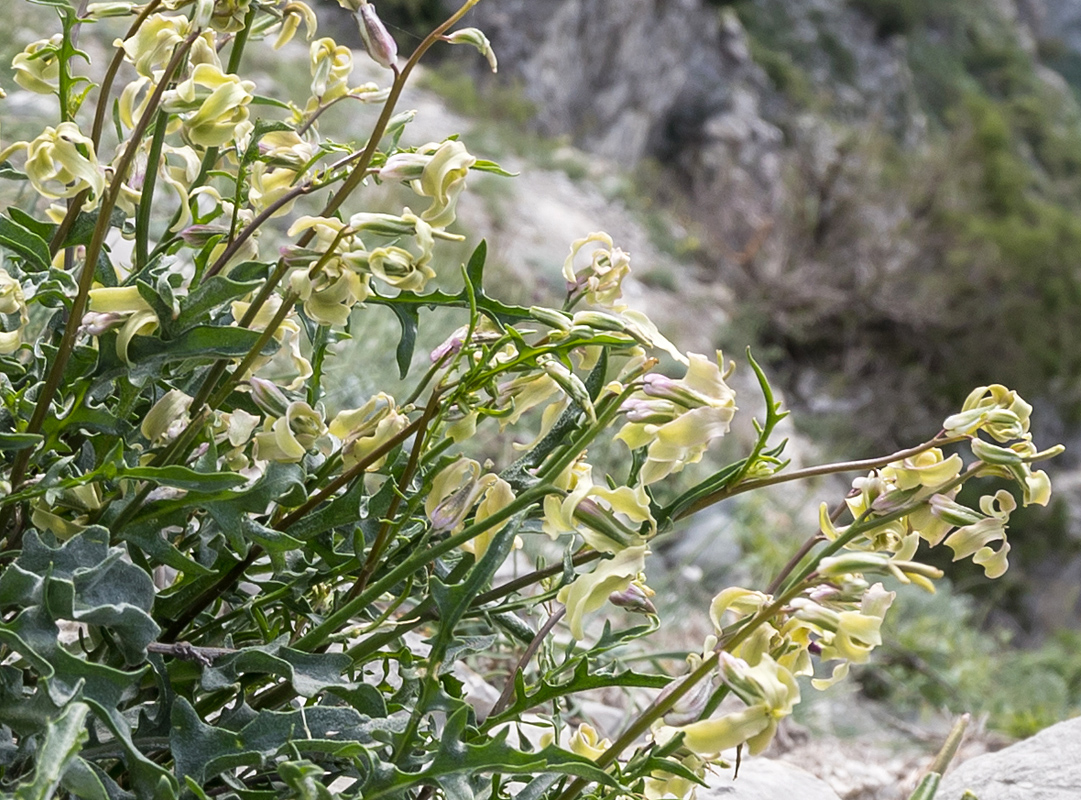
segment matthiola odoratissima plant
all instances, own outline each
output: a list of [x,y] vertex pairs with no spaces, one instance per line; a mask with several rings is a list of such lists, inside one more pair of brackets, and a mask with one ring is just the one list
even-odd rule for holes
[[[943,545],[997,577],[1007,569],[1009,513],[1019,504],[1047,504],[1051,487],[1029,433],[1030,406],[1004,386],[980,387],[930,441],[881,459],[789,471],[771,434],[784,415],[752,359],[767,407],[746,457],[709,475],[700,462],[738,412],[722,353],[683,353],[621,297],[631,258],[604,232],[573,242],[563,271],[567,292],[562,308],[510,306],[487,293],[483,242],[460,267],[441,254],[472,172],[501,171],[455,138],[404,148],[397,99],[419,59],[436,44],[470,44],[496,68],[493,46],[480,30],[456,27],[477,0],[468,0],[405,57],[366,0],[347,0],[383,81],[355,83],[352,51],[318,34],[315,13],[300,0],[166,0],[71,4],[63,0],[31,0],[55,26],[13,59],[9,79],[55,101],[55,124],[0,151],[3,177],[27,188],[0,218],[0,787],[18,798],[331,797],[686,797],[736,747],[761,752],[800,699],[800,675],[822,689],[871,656],[893,597],[880,578],[931,589],[940,571],[919,561],[919,547]],[[809,475],[856,471],[852,491],[768,588],[717,587],[707,641],[693,643],[681,676],[622,668],[612,650],[653,634],[658,625],[649,587],[651,543],[689,515],[737,494]],[[363,370],[331,349],[364,317],[392,313],[402,326],[395,354],[366,350],[358,357],[420,372],[406,398],[379,391],[352,408],[327,408],[323,377],[333,370]],[[309,42],[309,95],[269,99],[244,73],[246,51],[261,40],[279,47],[302,33]],[[632,687],[647,701],[611,741],[576,712],[576,694],[605,686]],[[351,144],[321,138],[319,116],[333,103],[377,104],[381,116]],[[457,314],[456,327],[420,368],[412,363],[421,308]],[[122,25],[104,69],[92,71],[78,44],[91,25]],[[485,667],[502,694],[492,706],[477,705],[457,675],[465,662]],[[365,196],[374,183],[408,186],[419,210],[375,211]],[[1017,487],[961,503],[960,488],[976,476],[995,476]],[[603,435],[625,450],[619,468],[591,462],[589,447]],[[501,435],[524,443],[516,460],[499,464],[483,445]],[[591,613],[609,605],[618,624],[591,630]],[[546,548],[564,554],[553,565],[527,559]],[[660,491],[676,472],[689,489]]]

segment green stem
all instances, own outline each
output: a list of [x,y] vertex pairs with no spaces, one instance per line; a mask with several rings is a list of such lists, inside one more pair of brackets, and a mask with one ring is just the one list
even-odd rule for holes
[[513,502],[493,515],[467,527],[458,534],[447,538],[425,550],[415,552],[353,599],[334,612],[296,643],[296,649],[306,650],[318,646],[331,634],[358,612],[412,573],[489,529],[498,525],[551,493],[558,491],[554,486],[538,486],[525,491]]
[[150,219],[153,206],[153,197],[169,114],[159,110],[148,154],[145,175],[136,216],[135,230],[134,266],[136,272],[142,270],[148,262],[149,246],[149,233]]
[[717,491],[700,499],[678,513],[673,519],[682,519],[710,506],[736,495],[792,481],[846,472],[876,469],[901,460],[917,455],[933,448],[966,440],[968,436],[942,436],[913,447],[882,457],[820,465],[752,480],[735,485],[729,484]]

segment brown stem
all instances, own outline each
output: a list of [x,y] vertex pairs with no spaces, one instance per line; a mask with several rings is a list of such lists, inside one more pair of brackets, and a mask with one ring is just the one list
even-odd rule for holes
[[971,438],[965,436],[937,437],[919,445],[882,457],[821,465],[744,482],[734,486],[727,486],[710,495],[699,499],[675,516],[674,519],[682,519],[732,496],[759,489],[792,481],[851,471],[877,469],[894,462],[917,455],[933,448],[962,441]]
[[566,610],[565,606],[561,606],[553,613],[549,617],[544,624],[538,631],[520,657],[514,669],[511,673],[503,690],[490,712],[488,716],[494,716],[502,712],[509,703],[514,694],[517,675],[525,669],[543,641],[565,614]]
[[362,568],[346,598],[346,602],[352,600],[366,587],[389,540],[389,535],[392,521],[395,517],[406,489],[419,463],[420,456],[426,439],[427,426],[438,411],[440,394],[437,389],[432,394],[421,417],[417,421],[419,425],[407,464],[398,480],[398,491],[394,496],[389,506],[382,524]]

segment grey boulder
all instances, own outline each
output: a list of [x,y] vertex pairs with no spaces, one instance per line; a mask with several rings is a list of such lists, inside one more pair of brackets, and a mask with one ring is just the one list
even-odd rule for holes
[[935,800],[958,800],[966,789],[971,790],[981,800],[1078,800],[1081,796],[1081,717],[1053,725],[1030,738],[1006,748],[970,759],[945,774]]
[[840,800],[839,796],[826,784],[814,776],[798,768],[782,762],[764,759],[743,760],[737,779],[732,779],[731,771],[727,770],[707,776],[708,788],[699,787],[696,800],[784,800],[791,797],[800,800]]

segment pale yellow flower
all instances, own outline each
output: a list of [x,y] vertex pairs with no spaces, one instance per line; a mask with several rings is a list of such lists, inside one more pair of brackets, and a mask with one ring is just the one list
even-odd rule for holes
[[[622,281],[630,272],[629,255],[614,246],[611,236],[603,232],[595,232],[572,243],[570,253],[564,263],[562,273],[567,285],[567,292],[572,303],[583,296],[588,304],[611,308],[620,308],[619,300],[622,296]],[[576,271],[574,264],[576,257],[585,246],[595,243],[603,246],[591,250],[589,265]]]
[[718,350],[716,364],[700,354],[688,354],[689,363],[685,377],[679,381],[660,375],[650,374],[645,377],[643,389],[630,397],[622,408],[628,420],[614,438],[624,441],[630,449],[647,448],[647,460],[641,471],[640,480],[645,484],[650,484],[701,460],[710,442],[726,433],[736,410],[734,393],[725,383],[720,367],[723,357]]
[[92,208],[91,201],[101,197],[105,184],[105,176],[98,163],[92,139],[82,134],[77,124],[73,122],[62,122],[56,128],[48,127],[31,142],[17,142],[0,152],[0,162],[6,161],[12,153],[25,150],[27,155],[24,169],[35,190],[44,197],[51,199],[61,199],[75,196],[85,189],[91,193],[86,206]]
[[293,39],[302,21],[305,25],[306,31],[306,38],[309,42],[315,34],[317,29],[317,18],[313,10],[305,3],[298,0],[291,0],[281,8],[282,20],[278,35],[272,47],[277,50]]
[[137,335],[150,335],[158,329],[160,323],[152,307],[143,299],[136,286],[102,287],[92,289],[89,293],[88,311],[92,313],[122,315],[126,320],[118,333],[116,349],[121,360],[128,362],[128,350],[131,340]]
[[999,384],[974,389],[966,399],[960,412],[947,418],[942,425],[948,435],[974,435],[983,429],[997,441],[1004,442],[1023,437],[1028,431],[1032,407],[1013,391]]
[[62,41],[62,36],[57,34],[48,39],[43,39],[33,42],[13,58],[12,65],[15,82],[29,91],[40,94],[52,94],[58,92],[60,63],[58,54]]
[[[340,411],[329,426],[330,433],[342,441],[342,455],[344,467],[350,468],[367,458],[370,454],[395,436],[408,425],[408,418],[398,410],[393,397],[385,393],[378,393],[359,408]],[[386,459],[385,455],[366,467],[370,472],[382,466]]]
[[561,588],[556,599],[566,607],[568,624],[574,638],[580,640],[584,638],[584,615],[602,607],[607,601],[610,594],[624,590],[644,569],[646,556],[650,553],[645,545],[623,548],[610,559],[599,562],[592,572],[577,576],[573,583]]
[[264,431],[255,435],[255,457],[262,460],[290,463],[299,462],[310,450],[314,449],[327,431],[322,416],[305,402],[295,401],[289,405],[285,416],[276,419],[268,417],[264,424]]
[[253,98],[254,82],[243,81],[235,75],[225,74],[215,64],[203,63],[195,66],[190,77],[172,90],[166,92],[162,104],[163,110],[179,115],[182,123],[181,129],[186,138],[195,145],[206,147],[216,147],[233,140],[236,136],[237,126],[248,120],[248,106]]
[[349,48],[337,44],[332,38],[321,38],[312,42],[309,49],[309,64],[312,77],[311,88],[311,98],[305,110],[309,113],[320,106],[347,94],[349,90],[348,80],[353,68],[352,54]]
[[155,445],[175,438],[189,422],[188,411],[193,398],[180,390],[171,389],[158,400],[147,413],[140,426],[140,430],[144,437]]
[[160,14],[153,14],[141,25],[131,38],[122,41],[118,39],[114,41],[114,46],[123,48],[128,60],[134,64],[139,75],[148,78],[153,78],[155,73],[163,68],[171,57],[175,47],[183,41],[191,30],[191,22],[184,16],[167,16]]

